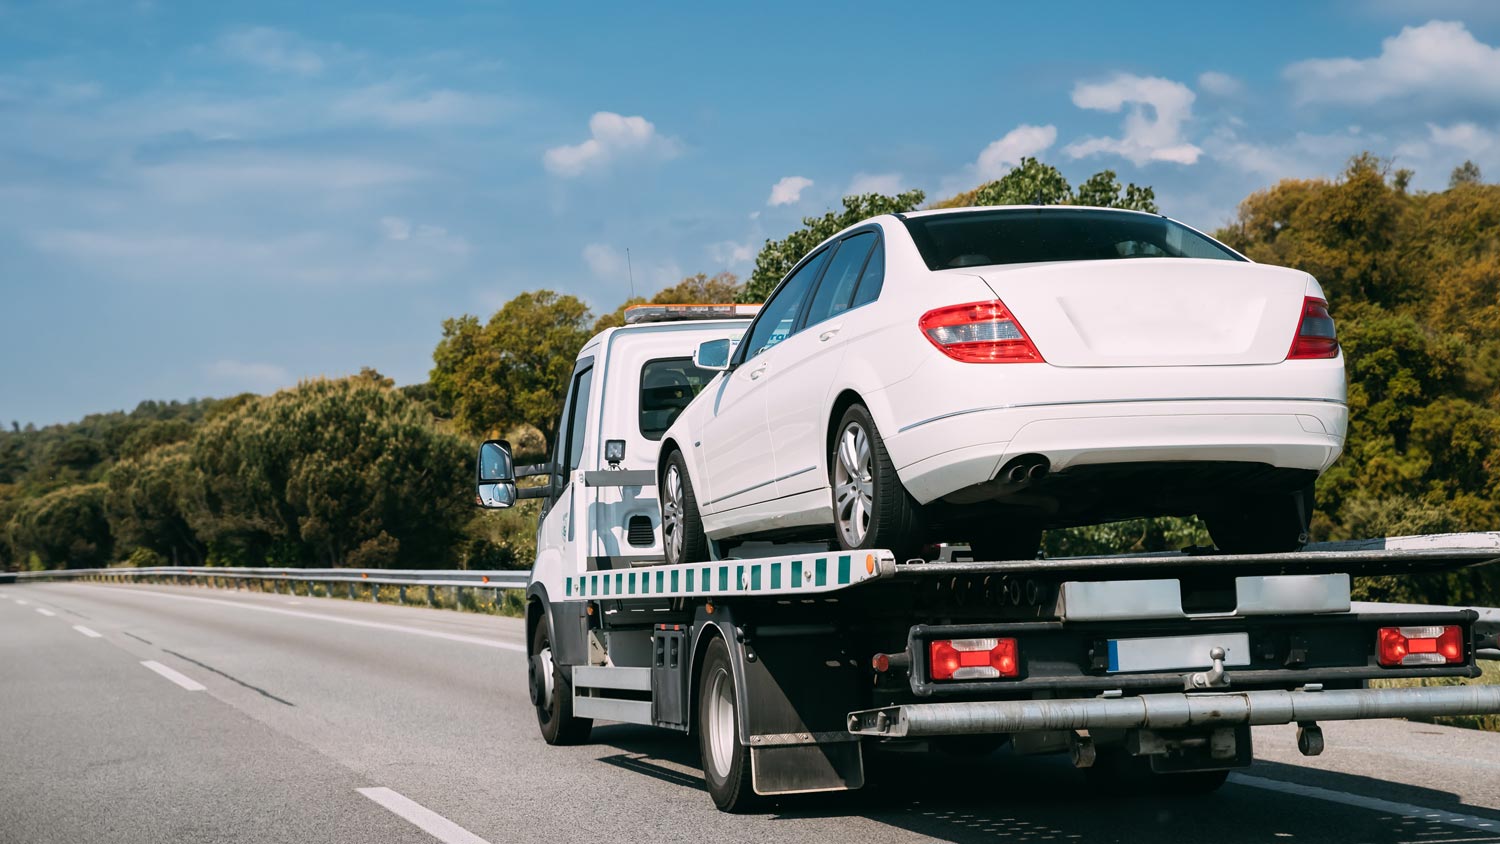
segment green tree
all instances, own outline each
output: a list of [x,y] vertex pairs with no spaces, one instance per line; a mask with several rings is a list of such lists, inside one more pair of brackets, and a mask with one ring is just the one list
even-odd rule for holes
[[1454,169],[1450,175],[1449,188],[1452,189],[1468,185],[1482,184],[1482,176],[1479,166],[1470,160],[1466,160]]
[[1018,165],[998,180],[985,184],[977,189],[972,204],[981,206],[998,205],[1046,205],[1069,204],[1073,202],[1073,193],[1068,181],[1058,169],[1030,157],[1024,157]]
[[114,465],[106,476],[107,495],[105,508],[118,553],[122,558],[143,547],[176,565],[202,565],[205,550],[189,523],[181,505],[191,446],[185,442],[177,442],[140,454],[126,457]]
[[599,318],[592,329],[596,332],[612,327],[624,325],[625,313],[629,308],[644,304],[716,304],[737,302],[743,288],[737,276],[727,271],[712,276],[702,273],[687,277],[677,284],[660,291],[649,300],[637,297],[629,299],[614,311]]
[[1138,186],[1131,182],[1122,189],[1114,170],[1104,170],[1090,177],[1078,186],[1077,193],[1072,200],[1072,204],[1095,207],[1118,208],[1159,214],[1152,187]]
[[471,445],[439,430],[421,405],[374,378],[357,376],[345,379],[309,381],[251,403],[204,426],[190,444],[181,501],[188,524],[216,561],[283,565],[343,565],[366,564],[438,567],[455,564],[465,523],[471,514]]
[[104,510],[105,488],[102,483],[69,486],[23,502],[11,517],[9,525],[10,544],[17,558],[36,557],[48,568],[86,568],[103,566],[109,562],[112,550],[109,526]]
[[798,261],[821,242],[841,230],[873,216],[914,210],[925,200],[925,194],[919,190],[911,190],[893,197],[875,193],[843,197],[842,210],[829,212],[820,217],[810,216],[803,219],[803,227],[778,240],[767,240],[757,257],[751,276],[735,301],[751,303],[762,302]]
[[431,384],[440,404],[449,410],[455,423],[465,431],[480,437],[520,423],[535,426],[551,442],[555,432],[564,391],[578,351],[593,332],[592,314],[580,299],[546,290],[523,293],[506,303],[485,325],[471,315],[444,321],[442,338],[435,350]]

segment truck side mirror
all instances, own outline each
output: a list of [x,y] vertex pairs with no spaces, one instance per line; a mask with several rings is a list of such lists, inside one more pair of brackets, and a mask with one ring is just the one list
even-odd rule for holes
[[724,338],[701,342],[694,351],[692,356],[694,365],[702,369],[714,371],[723,371],[728,369],[734,348],[738,341]]
[[504,440],[488,440],[480,446],[476,471],[476,505],[486,509],[504,509],[512,507],[518,498],[515,480],[515,469],[509,443]]

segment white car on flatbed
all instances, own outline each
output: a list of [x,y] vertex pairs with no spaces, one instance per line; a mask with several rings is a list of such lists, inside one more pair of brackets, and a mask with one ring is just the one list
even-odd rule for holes
[[1034,558],[1042,529],[1153,515],[1201,515],[1220,550],[1234,554],[1296,550],[1305,541],[1314,480],[1340,456],[1348,421],[1343,359],[1320,284],[1305,272],[1257,264],[1204,234],[1162,216],[1121,210],[1062,207],[1002,207],[919,212],[875,217],[841,232],[814,249],[778,286],[738,344],[725,338],[702,346],[696,364],[723,372],[675,422],[662,441],[658,472],[669,563],[708,559],[711,539],[729,547],[748,539],[836,540],[843,549],[889,548],[903,560],[933,541],[968,541],[979,559]]

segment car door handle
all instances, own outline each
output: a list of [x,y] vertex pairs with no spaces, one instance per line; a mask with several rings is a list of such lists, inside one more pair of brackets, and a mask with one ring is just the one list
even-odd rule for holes
[[765,372],[767,367],[763,364],[757,368],[750,371],[749,376],[751,380],[758,380]]
[[841,324],[827,327],[819,334],[819,342],[826,342],[828,341],[838,334],[842,327]]

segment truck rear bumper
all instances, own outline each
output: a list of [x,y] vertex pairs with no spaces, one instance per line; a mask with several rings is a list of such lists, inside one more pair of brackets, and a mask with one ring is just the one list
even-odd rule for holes
[[1109,699],[1101,698],[907,704],[854,712],[849,715],[849,731],[854,734],[890,738],[1091,729],[1171,729],[1246,725],[1255,726],[1324,721],[1500,713],[1500,686],[1465,685],[1461,686],[1313,691],[1264,690],[1223,693],[1168,693]]

